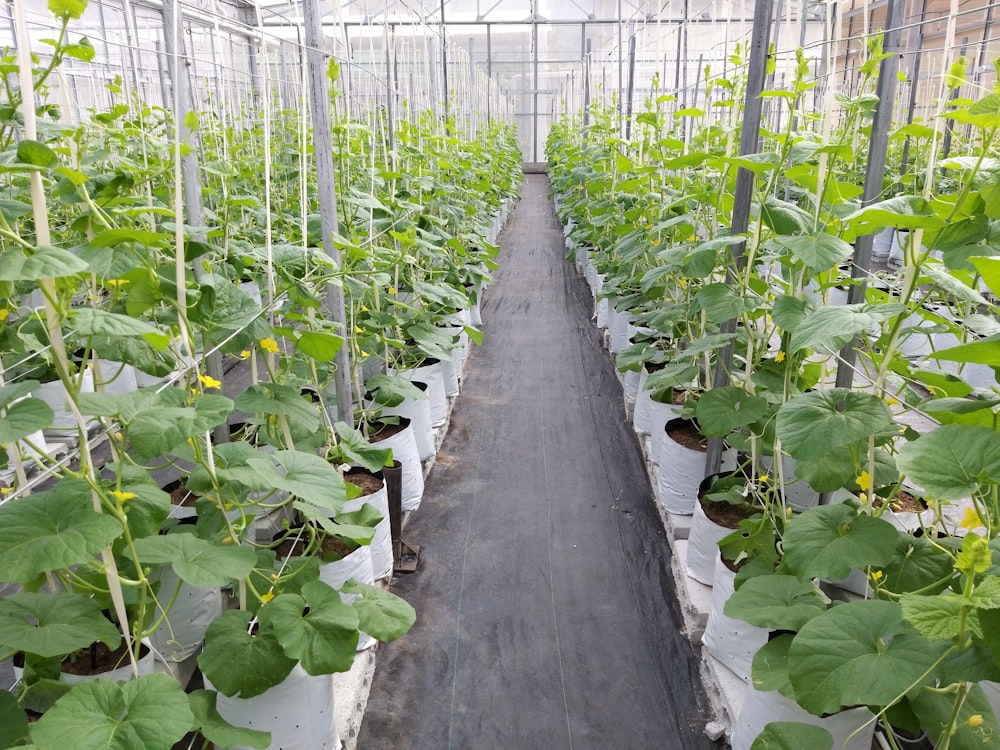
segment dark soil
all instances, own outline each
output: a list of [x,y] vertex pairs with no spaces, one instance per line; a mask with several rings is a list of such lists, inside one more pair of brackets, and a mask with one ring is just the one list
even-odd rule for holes
[[[332,553],[341,558],[349,554],[353,551],[345,542],[338,537],[328,535],[323,537],[320,546],[320,555],[324,557]],[[301,556],[306,550],[307,536],[300,539],[290,536],[277,547],[276,552],[279,559],[291,556]]]
[[376,493],[383,487],[383,481],[380,477],[364,472],[350,472],[345,476],[345,480],[353,484],[361,489],[361,496],[367,496]]
[[410,420],[404,417],[399,417],[399,424],[385,423],[376,423],[371,426],[370,442],[374,443],[387,439],[402,432],[409,426]]
[[173,485],[169,485],[165,490],[169,492],[171,505],[183,507],[194,507],[198,496],[188,491],[184,485],[178,482]]
[[[112,651],[104,644],[99,642],[95,644],[88,650],[77,652],[74,659],[68,658],[62,662],[61,668],[62,672],[77,675],[96,675],[113,670],[129,663],[128,651],[124,642],[119,647]],[[148,647],[140,643],[140,659],[148,653]]]
[[692,450],[703,452],[707,452],[708,443],[706,438],[702,435],[694,423],[688,420],[680,420],[680,421],[668,423],[665,428],[667,434],[669,438],[683,447]]
[[715,502],[709,502],[699,499],[706,516],[715,523],[726,528],[735,529],[739,528],[739,523],[753,516],[758,511],[751,506],[743,504],[735,505],[725,501]]

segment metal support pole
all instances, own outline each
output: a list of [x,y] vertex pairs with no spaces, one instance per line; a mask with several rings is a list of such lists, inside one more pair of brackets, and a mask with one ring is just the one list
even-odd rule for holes
[[[318,0],[304,0],[306,50],[310,96],[313,107],[313,136],[323,244],[324,251],[337,269],[341,268],[340,253],[332,239],[338,228],[337,202],[327,85],[325,56],[323,50],[322,22]],[[354,425],[350,367],[347,346],[342,346],[335,357],[335,386],[338,420]],[[330,319],[342,327],[345,338],[352,334],[347,328],[343,290],[338,284],[328,283],[322,306]]]
[[630,22],[630,33],[628,58],[628,76],[625,130],[625,139],[628,141],[631,135],[631,131],[633,108],[634,82],[635,73],[636,41],[635,27],[634,22]]
[[446,123],[449,118],[449,94],[448,71],[447,44],[447,34],[445,22],[445,0],[440,0],[440,32],[441,54],[443,97],[444,119]]
[[583,123],[585,140],[590,123],[591,89],[591,40],[587,38],[585,44],[584,69],[583,81],[584,91],[583,103],[584,107]]
[[[862,201],[863,206],[870,205],[881,197],[897,82],[897,72],[901,31],[899,21],[904,0],[888,0],[886,26],[884,35],[883,50],[887,57],[881,61],[876,91],[878,100],[872,121],[869,154]],[[858,282],[851,286],[848,297],[848,304],[856,304],[864,301],[874,235],[866,234],[856,239],[851,277]],[[850,388],[853,381],[853,369],[856,358],[855,342],[851,341],[841,349],[836,379],[836,387]]]
[[532,91],[532,161],[538,163],[538,143],[539,139],[538,120],[539,59],[538,40],[538,29],[537,18],[532,18],[532,52],[533,56]]
[[[186,154],[181,157],[181,168],[186,224],[195,227],[204,227],[206,223],[202,196],[201,175],[197,155],[200,151],[200,139],[197,131],[190,130],[185,124],[188,116],[193,112],[183,34],[177,32],[183,27],[183,12],[176,0],[164,0],[162,7],[165,53],[169,68],[169,74],[180,109],[173,114],[180,127],[180,136],[190,147]],[[216,351],[207,355],[205,361],[206,374],[221,383],[223,379],[221,353]],[[212,430],[215,443],[224,443],[229,441],[228,427],[223,424]],[[196,280],[202,280],[206,274],[200,262],[191,263],[191,269]],[[205,240],[204,234],[200,233],[194,239]]]
[[[761,94],[765,84],[770,25],[773,9],[771,0],[755,0],[754,21],[752,31],[746,93],[739,154],[744,156],[758,152],[762,110]],[[730,236],[743,235],[748,231],[754,185],[754,173],[740,166],[737,173]],[[720,350],[713,375],[714,387],[722,387],[727,384],[733,356],[733,346],[730,342]],[[731,261],[727,268],[727,282],[736,286],[745,261],[745,240],[731,246]],[[717,473],[721,464],[722,438],[709,438],[706,460],[706,476]],[[719,329],[723,334],[736,332],[736,318],[723,322]]]
[[492,26],[486,26],[486,45],[487,49],[486,54],[487,76],[489,80],[487,88],[487,122],[492,122],[492,80],[493,76],[492,69],[492,36],[491,32]]
[[395,26],[390,26],[385,39],[386,79],[386,119],[388,150],[388,165],[390,171],[395,171],[395,104],[397,73],[394,67],[395,49]]

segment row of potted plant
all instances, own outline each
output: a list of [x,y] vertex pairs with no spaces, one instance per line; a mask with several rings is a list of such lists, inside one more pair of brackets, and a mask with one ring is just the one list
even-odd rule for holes
[[[0,693],[0,747],[170,747],[193,730],[216,747],[336,747],[331,674],[351,668],[357,648],[403,636],[415,620],[413,608],[375,582],[392,570],[393,555],[385,472],[401,478],[404,509],[415,509],[422,493],[421,460],[433,456],[433,442],[418,449],[410,424],[429,411],[433,382],[415,382],[414,368],[436,358],[439,384],[460,377],[463,353],[482,336],[473,323],[479,298],[495,264],[495,234],[516,190],[519,159],[510,126],[493,121],[471,140],[429,113],[415,123],[398,122],[396,151],[390,151],[375,123],[334,120],[340,265],[322,253],[314,159],[297,135],[313,127],[306,112],[283,112],[266,134],[259,122],[204,112],[184,118],[199,146],[206,227],[189,227],[177,210],[181,185],[167,178],[189,145],[176,143],[173,116],[133,97],[71,125],[49,101],[50,72],[67,55],[89,60],[93,49],[69,33],[85,2],[48,1],[61,30],[47,59],[9,52],[4,62],[34,85],[16,96],[2,146],[0,228],[0,425],[8,455],[0,514],[0,572],[17,590],[0,598],[0,658],[14,657],[20,680],[14,693]],[[196,656],[206,687],[190,692],[150,660],[190,663]],[[339,418],[333,361],[346,347],[353,421]],[[322,304],[331,283],[344,290],[346,320],[332,319]],[[318,735],[276,724],[294,709],[303,709]],[[88,673],[106,660],[120,677],[81,682],[66,673]],[[265,136],[286,149],[260,173]],[[58,384],[53,406],[39,398],[50,375]],[[407,439],[416,452],[402,464]],[[52,116],[36,124],[27,112]]]
[[[991,747],[997,732],[996,707],[987,699],[1000,664],[991,626],[995,611],[998,469],[994,340],[997,332],[996,175],[1000,93],[969,88],[971,97],[953,97],[940,118],[966,125],[959,148],[940,158],[941,123],[895,126],[882,197],[866,206],[860,200],[881,47],[871,44],[859,90],[838,97],[837,113],[809,112],[804,95],[814,84],[801,51],[798,75],[786,90],[764,93],[784,113],[782,130],[763,129],[759,153],[738,156],[741,79],[708,76],[708,106],[664,115],[664,97],[654,96],[637,117],[631,141],[620,139],[611,112],[596,106],[587,128],[571,117],[552,129],[548,151],[553,193],[571,254],[594,288],[598,324],[607,326],[610,348],[634,393],[637,431],[652,433],[660,500],[673,513],[707,512],[730,522],[714,533],[699,579],[711,584],[726,567],[735,593],[721,597],[729,623],[742,619],[742,669],[753,685],[731,740],[741,750],[777,741],[794,747],[868,746],[877,721],[891,746],[923,733],[939,748]],[[877,233],[902,245],[898,264],[875,265],[860,276],[850,268],[857,238]],[[729,233],[738,168],[756,175],[748,233]],[[655,447],[678,432],[677,416],[696,428],[688,450],[702,457],[695,472]],[[806,716],[841,716],[859,706],[851,729],[801,727]],[[787,699],[770,727],[758,702],[765,695]],[[717,649],[729,632],[709,620],[706,649]],[[705,467],[708,439],[722,442],[720,467]],[[909,171],[892,156],[909,139]],[[847,305],[847,291],[864,282],[863,300]],[[836,387],[837,369],[851,366],[850,385]],[[688,547],[702,532],[696,515]],[[850,346],[855,365],[841,357]]]

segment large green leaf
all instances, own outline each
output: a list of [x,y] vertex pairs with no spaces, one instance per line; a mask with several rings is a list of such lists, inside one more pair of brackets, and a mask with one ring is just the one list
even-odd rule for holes
[[773,196],[767,196],[761,208],[761,217],[764,223],[778,235],[806,235],[812,233],[815,227],[815,220],[813,214],[790,202],[779,199]]
[[362,466],[371,472],[380,471],[382,467],[387,465],[391,455],[391,449],[373,447],[360,431],[352,428],[344,422],[337,422],[334,426],[336,434],[339,439],[338,447],[347,461]]
[[400,597],[379,587],[354,581],[349,581],[340,588],[343,593],[359,595],[353,600],[352,605],[358,614],[360,629],[383,642],[391,642],[403,636],[415,623],[416,613],[412,606]]
[[752,425],[767,415],[769,409],[768,402],[762,397],[749,394],[744,390],[735,386],[727,386],[709,390],[699,398],[696,407],[696,415],[701,432],[707,436],[725,436],[735,429]]
[[25,398],[7,407],[0,422],[0,444],[12,443],[25,438],[37,431],[48,427],[52,424],[54,413],[51,407],[42,400],[35,398]]
[[121,524],[114,518],[93,510],[88,487],[84,482],[76,483],[18,499],[0,506],[0,580],[28,583],[43,573],[89,562],[103,549],[111,544],[122,532]]
[[844,218],[860,234],[867,234],[886,227],[893,227],[899,229],[934,229],[943,225],[945,221],[935,214],[930,204],[923,197],[902,195],[871,204]]
[[301,393],[299,389],[288,385],[267,382],[250,386],[234,400],[236,410],[257,414],[278,415],[286,416],[290,422],[302,427],[306,431],[312,432],[320,426],[321,417],[317,405],[309,402]]
[[833,746],[833,737],[828,730],[820,726],[796,722],[769,722],[764,729],[752,743],[750,750],[802,750],[807,747],[811,750],[830,750]]
[[899,532],[887,521],[869,516],[844,503],[836,503],[831,505],[815,506],[788,520],[783,538],[784,564],[802,578],[823,578],[838,580],[846,578],[853,568],[885,565],[891,561],[895,553]]
[[83,14],[87,5],[87,0],[48,0],[48,8],[55,16],[61,19],[79,19]]
[[794,690],[789,679],[788,666],[788,652],[795,634],[786,632],[774,635],[754,654],[751,671],[751,677],[753,685],[757,690],[766,691],[776,691],[789,698],[794,700]]
[[988,427],[954,424],[940,426],[899,448],[897,464],[903,475],[935,497],[944,500],[959,500],[990,485],[1000,483],[1000,434]]
[[201,280],[201,295],[196,306],[189,308],[189,315],[192,321],[205,329],[209,343],[222,345],[225,351],[237,352],[254,342],[270,335],[270,327],[260,313],[260,306],[227,278],[216,275],[209,275]]
[[818,308],[806,314],[798,323],[791,337],[790,346],[791,350],[811,349],[835,353],[858,335],[896,316],[905,312],[905,307],[898,303],[867,303],[865,304],[842,305]]
[[270,733],[230,725],[216,710],[217,692],[201,689],[188,694],[190,708],[202,735],[217,747],[231,747],[236,746],[266,749],[270,744]]
[[317,675],[348,671],[353,664],[359,636],[358,612],[342,601],[338,592],[322,581],[313,581],[303,586],[301,594],[282,594],[260,610],[261,619],[271,624],[286,654],[299,660],[306,673]]
[[782,405],[777,414],[776,430],[785,451],[797,459],[810,460],[822,458],[828,451],[857,443],[892,428],[894,424],[893,416],[886,403],[874,395],[842,388],[797,395]]
[[412,380],[408,380],[397,375],[375,375],[367,379],[365,386],[377,402],[383,406],[398,406],[406,400],[417,401],[427,398],[427,394],[414,385]]
[[704,312],[708,322],[721,323],[736,317],[744,310],[744,304],[736,288],[730,285],[719,282],[720,283],[707,284],[697,291],[695,298],[699,309]]
[[257,626],[251,627],[251,620],[255,619],[251,612],[240,610],[228,610],[211,622],[207,630],[204,648],[198,658],[198,666],[217,690],[225,695],[249,698],[263,693],[270,688],[281,683],[291,672],[298,661],[286,656],[271,626],[263,620]]
[[855,601],[838,605],[808,622],[794,638],[789,649],[789,674],[799,705],[815,715],[834,713],[845,707],[859,705],[888,705],[913,688],[932,683],[934,677],[932,667],[948,648],[947,641],[930,642],[923,638],[904,622],[899,605],[888,601]]
[[8,658],[14,652],[25,652],[46,658],[67,655],[101,641],[115,650],[121,642],[121,634],[113,623],[105,617],[98,601],[84,594],[57,591],[53,592],[19,592],[0,598],[0,658]]
[[140,337],[157,349],[162,350],[166,348],[171,340],[169,334],[146,322],[126,315],[113,313],[89,307],[79,307],[69,313],[69,321],[78,334],[89,336],[124,337]]
[[23,139],[18,142],[16,150],[18,160],[26,164],[30,164],[37,167],[50,167],[56,165],[59,161],[58,156],[54,150],[47,145],[38,141],[29,139]]
[[80,750],[169,750],[194,727],[194,717],[183,689],[174,678],[161,674],[152,674],[121,683],[103,679],[85,681],[75,686],[43,715],[31,731],[32,741],[42,750],[57,750],[62,747]]
[[1000,258],[994,257],[973,257],[968,260],[981,275],[983,280],[994,295],[1000,294]]
[[899,599],[904,619],[909,623],[924,637],[933,640],[940,639],[955,640],[964,632],[965,626],[974,631],[978,629],[978,619],[975,623],[963,611],[963,598],[955,594],[942,593],[936,596],[928,596],[916,594],[905,594]]
[[248,576],[255,565],[256,555],[251,548],[242,546],[214,544],[187,532],[136,539],[134,543],[135,550],[141,562],[160,565],[170,564],[178,577],[193,586],[203,588],[222,586],[232,581]]
[[994,367],[1000,367],[1000,334],[994,334],[969,343],[958,345],[933,352],[927,355],[928,358],[950,361],[982,364]]
[[945,589],[955,574],[952,558],[936,544],[923,537],[900,534],[897,541],[897,549],[892,561],[883,568],[884,577],[880,583],[890,590],[897,593],[921,591],[925,594],[933,594]]
[[19,248],[13,248],[0,255],[0,281],[38,281],[45,278],[56,278],[70,276],[75,276],[88,270],[88,264],[65,249],[48,246],[41,246],[31,255],[27,255]]
[[792,258],[801,263],[814,273],[820,273],[836,266],[851,257],[854,248],[842,239],[826,233],[815,235],[781,236],[773,238],[773,242],[791,254]]
[[9,691],[0,691],[0,748],[11,748],[24,745],[28,736],[28,722],[26,713],[18,704],[17,699]]
[[[258,476],[270,486],[275,489],[285,490],[314,505],[337,512],[341,510],[346,499],[346,488],[343,478],[337,469],[319,456],[299,451],[284,450],[272,453],[265,457],[248,460],[247,464],[258,472]],[[277,462],[282,471],[278,471],[270,459]]]
[[199,431],[195,427],[196,414],[193,408],[181,407],[154,406],[140,412],[129,423],[127,429],[132,452],[143,458],[151,459],[174,451],[190,437],[197,435]]
[[296,347],[305,355],[320,362],[329,362],[334,359],[344,343],[343,337],[334,334],[323,332],[303,331],[296,341]]
[[[973,685],[964,703],[959,710],[956,723],[956,733],[951,737],[949,747],[953,750],[991,750],[997,746],[997,739],[1000,728],[990,702],[980,686]],[[944,693],[925,688],[909,694],[908,699],[913,710],[919,718],[922,726],[932,741],[937,742],[945,728],[950,724],[958,696],[952,692]],[[982,721],[969,722],[975,716],[980,717]]]
[[757,627],[773,630],[797,631],[808,621],[826,609],[827,600],[811,581],[802,581],[794,576],[776,574],[755,576],[746,581],[725,603],[724,612],[726,616],[743,620]]

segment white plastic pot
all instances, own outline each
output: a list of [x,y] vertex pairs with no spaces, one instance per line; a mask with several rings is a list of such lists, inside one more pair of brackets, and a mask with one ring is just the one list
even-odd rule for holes
[[650,393],[649,402],[648,433],[651,437],[651,445],[650,456],[653,463],[658,465],[659,456],[664,449],[662,445],[657,445],[667,440],[665,425],[671,420],[679,417],[682,407],[669,402],[658,401]]
[[675,419],[666,423],[663,429],[666,438],[654,443],[654,452],[658,447],[659,452],[654,460],[659,466],[657,485],[657,499],[667,512],[682,515],[689,515],[693,513],[697,498],[698,487],[705,475],[707,451],[690,448],[680,444],[670,437],[670,432],[691,425],[689,420]]
[[396,374],[410,380],[418,380],[427,384],[427,392],[431,410],[432,426],[435,427],[443,425],[447,419],[447,397],[445,388],[444,371],[440,360],[433,359],[418,367],[400,371]]
[[[197,588],[180,580],[180,590],[167,615],[168,619],[150,636],[151,644],[162,660],[172,662],[180,662],[195,654],[202,646],[208,625],[222,613],[222,596],[220,588]],[[158,570],[155,575],[160,584],[158,601],[166,605],[178,584],[178,578],[169,566]],[[163,614],[159,606],[154,615],[157,619]]]
[[[106,679],[114,681],[128,681],[134,676],[130,659],[127,656],[122,665],[112,670],[92,675],[81,675],[62,672],[60,676],[60,682],[71,685],[75,685],[88,680],[99,679]],[[155,670],[155,656],[152,648],[148,648],[147,652],[139,658],[137,665],[138,675],[143,676],[153,674]],[[145,646],[150,647],[149,642],[144,640]]]
[[715,523],[706,515],[700,502],[696,502],[688,538],[686,568],[688,576],[704,584],[711,586],[714,580],[716,563],[719,557],[719,551],[718,542],[730,534],[733,530]]
[[[52,408],[54,415],[51,425],[53,429],[62,430],[70,430],[77,427],[77,423],[67,404],[68,395],[62,381],[56,380],[51,382],[41,384],[38,388],[33,391],[33,396],[43,400]],[[79,393],[94,393],[94,382],[93,373],[89,368],[85,368],[81,374]],[[67,437],[71,435],[67,432]]]
[[373,447],[381,449],[392,449],[392,458],[402,464],[402,511],[414,511],[419,508],[424,490],[424,480],[421,461],[412,426],[408,419],[400,418],[404,428],[390,437],[372,443]]
[[649,430],[650,414],[652,409],[651,404],[651,396],[649,391],[645,390],[645,383],[649,376],[649,372],[645,366],[640,370],[636,389],[635,402],[632,417],[633,430],[639,435],[646,435],[650,434]]
[[[420,461],[428,460],[436,454],[435,441],[432,424],[430,401],[427,397],[423,399],[405,400],[394,407],[380,406],[381,412],[384,415],[404,417],[410,420],[410,427],[413,432]],[[414,385],[426,392],[428,388],[427,384],[421,381],[413,381]]]
[[757,651],[768,641],[768,631],[743,621],[726,616],[723,611],[725,604],[734,592],[735,573],[724,564],[720,557],[715,564],[711,605],[707,624],[702,639],[703,646],[712,655],[743,681],[749,683],[753,658]]
[[871,750],[875,727],[874,715],[865,707],[852,708],[827,717],[819,718],[807,712],[790,699],[775,691],[766,692],[757,690],[751,684],[747,688],[739,715],[734,725],[730,742],[731,750],[749,750],[754,740],[763,730],[768,723],[780,721],[806,723],[822,727],[832,734],[834,741],[832,747],[838,750]]
[[94,382],[95,390],[111,394],[124,394],[134,392],[138,387],[135,367],[128,364],[106,360],[98,360],[97,365],[98,372],[94,372]]
[[636,329],[632,322],[635,316],[629,311],[617,311],[614,307],[615,299],[610,299],[609,303],[608,314],[609,348],[612,355],[617,355],[627,347],[630,338]]
[[[310,676],[297,664],[285,680],[262,694],[251,698],[228,697],[218,692],[217,710],[224,719],[232,725],[271,733],[271,742],[266,750],[335,750],[341,746],[336,723],[333,675]],[[236,746],[229,750],[252,750],[244,746]],[[206,687],[213,689],[210,682],[206,679]]]
[[[382,520],[377,524],[370,546],[370,551],[375,579],[379,580],[392,574],[393,566],[393,555],[387,490],[383,482],[381,489],[374,493],[358,497],[345,503],[343,509],[343,513],[350,513],[361,509],[364,504],[368,503],[374,506],[382,516]],[[358,470],[349,471],[345,477],[349,482],[351,473]]]
[[[339,560],[320,563],[320,579],[338,591],[349,580],[354,580],[359,583],[374,584],[375,578],[370,549],[369,545],[363,545]],[[357,650],[364,650],[373,646],[376,642],[375,638],[361,631],[359,638]],[[358,594],[347,594],[340,591],[340,598],[346,604],[350,604],[357,598]]]
[[[782,473],[784,480],[784,491],[786,504],[800,512],[818,504],[819,495],[806,481],[797,479],[795,473],[795,460],[790,456],[782,455],[781,460]],[[774,462],[772,456],[762,456],[761,463],[763,469],[771,474],[771,483],[777,483],[778,478],[773,469]]]

